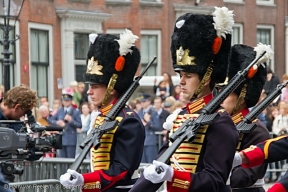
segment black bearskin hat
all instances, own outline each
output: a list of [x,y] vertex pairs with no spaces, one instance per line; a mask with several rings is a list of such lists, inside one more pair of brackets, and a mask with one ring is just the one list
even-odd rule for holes
[[182,70],[188,72],[197,73],[202,78],[206,72],[210,64],[213,63],[214,69],[211,76],[211,80],[215,83],[219,83],[225,80],[228,63],[228,59],[231,46],[231,35],[232,27],[234,23],[232,10],[231,12],[225,7],[220,8],[216,7],[212,15],[187,13],[179,17],[176,22],[173,34],[172,35],[171,51],[173,63],[173,67],[175,71],[180,71]]
[[[247,84],[246,90],[246,94],[244,98],[244,99],[248,108],[255,106],[259,100],[264,84],[265,84],[267,75],[266,64],[265,62],[269,59],[271,59],[271,54],[274,54],[273,53],[272,49],[268,46],[260,44],[259,43],[257,47],[253,48],[249,46],[241,44],[237,44],[232,47],[229,65],[229,69],[228,76],[229,80],[230,80],[235,76],[238,71],[241,71],[245,69],[264,49],[266,49],[266,54],[270,54],[269,58],[267,58],[261,61],[262,64],[258,66],[257,71],[253,77],[249,79],[248,79],[233,91],[239,96],[241,92],[244,85],[245,84]],[[260,59],[259,62],[257,63],[260,63]]]
[[91,43],[88,53],[87,64],[87,70],[84,77],[86,83],[95,84],[103,84],[108,85],[111,77],[115,74],[118,75],[116,83],[114,89],[118,91],[121,94],[126,91],[129,87],[129,85],[133,82],[134,76],[138,68],[140,61],[140,53],[138,49],[134,44],[138,37],[133,35],[131,31],[126,29],[124,33],[120,35],[120,38],[116,36],[108,34],[90,34],[89,38]]

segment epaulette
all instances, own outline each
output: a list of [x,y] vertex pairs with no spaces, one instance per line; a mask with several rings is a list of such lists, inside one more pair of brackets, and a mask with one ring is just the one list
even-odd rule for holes
[[135,117],[135,112],[132,110],[126,105],[122,110],[124,117]]
[[217,113],[223,113],[227,111],[224,109],[224,108],[220,107],[217,111]]

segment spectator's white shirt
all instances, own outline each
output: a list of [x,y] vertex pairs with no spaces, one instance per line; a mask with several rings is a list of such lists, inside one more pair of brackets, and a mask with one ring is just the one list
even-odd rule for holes
[[285,116],[280,115],[276,116],[276,117],[273,122],[272,130],[273,134],[278,135],[280,131],[284,128],[287,130],[288,130],[288,116]]
[[91,117],[90,126],[88,127],[90,127],[88,131],[87,132],[87,136],[89,134],[93,127],[94,127],[96,118],[100,113],[99,111],[95,110],[94,109],[91,113]]

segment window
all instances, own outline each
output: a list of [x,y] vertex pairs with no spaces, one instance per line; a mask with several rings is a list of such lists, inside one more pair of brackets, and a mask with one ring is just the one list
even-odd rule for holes
[[274,5],[274,0],[258,0],[255,2],[259,5]]
[[262,42],[260,43],[271,45],[271,29],[257,29],[257,43]]
[[74,51],[75,59],[74,57],[75,63],[75,78],[77,82],[83,82],[84,80],[83,74],[86,72],[86,63],[87,55],[89,48],[89,34],[83,33],[74,33]]
[[[120,34],[124,32],[125,32],[125,28],[121,29],[107,29],[106,32],[107,34],[111,34],[116,36],[119,37],[120,37]],[[130,28],[129,30],[131,30]],[[133,34],[133,31],[132,32]]]
[[[140,43],[140,47],[141,59],[140,63],[141,67],[141,72],[147,65],[147,64],[151,62],[155,55],[157,58],[154,63],[150,66],[148,70],[145,74],[145,76],[155,76],[159,74],[160,74],[159,67],[160,65],[161,67],[161,52],[160,48],[161,42],[161,32],[158,30],[141,30]],[[122,33],[126,29],[107,29],[106,33],[112,34],[117,36]]]
[[163,2],[162,0],[139,0],[140,5],[143,6],[149,6],[162,7],[164,3]]
[[31,88],[35,90],[37,90],[38,96],[38,97],[42,97],[44,96],[48,97],[48,79],[49,57],[49,32],[45,30],[31,29],[30,30],[30,34],[31,66]]
[[155,55],[157,58],[153,64],[152,64],[148,70],[145,75],[148,76],[155,76],[159,74],[160,74],[158,67],[162,65],[159,63],[161,60],[160,55],[161,57],[160,44],[161,46],[160,39],[160,31],[154,31],[145,30],[141,31],[140,45],[141,45],[140,49],[141,55],[141,71],[143,71],[147,65],[154,57]]
[[[15,45],[10,43],[9,46],[9,50],[12,54],[10,56],[10,66],[9,64],[10,72],[10,88],[14,87],[15,85],[15,63],[16,59],[15,52]],[[4,56],[5,55],[1,54],[0,59],[0,66],[1,64],[0,70],[0,74],[2,78],[0,80],[0,84],[4,85],[4,80],[5,76],[4,74],[5,70],[4,63],[3,58],[4,60]],[[15,29],[16,28],[12,27],[9,33],[9,40],[15,39]],[[3,41],[4,38],[4,34],[3,30],[0,30],[0,36]],[[4,49],[4,46],[0,45],[0,53],[2,53]],[[3,27],[3,25],[0,26]]]
[[231,39],[232,37],[231,41],[231,45],[238,44],[242,44],[243,42],[243,26],[240,24],[234,24],[232,33],[230,34],[232,35]]
[[[262,44],[271,45],[272,50],[273,49],[274,41],[274,30],[273,26],[258,25],[257,28],[257,45],[260,41]],[[269,62],[269,66],[274,70],[274,61],[273,59]]]
[[[150,61],[156,54],[157,56],[157,46],[158,48],[157,41],[157,36],[155,35],[142,35],[141,38],[141,65],[142,65],[141,69],[143,70]],[[148,70],[146,73],[147,76],[156,76],[157,74],[157,62],[155,62]]]
[[231,3],[239,3],[243,4],[244,3],[243,0],[224,0],[224,2]]
[[85,60],[87,59],[87,55],[89,48],[89,34],[79,33],[74,33],[74,45],[75,59],[78,60]]

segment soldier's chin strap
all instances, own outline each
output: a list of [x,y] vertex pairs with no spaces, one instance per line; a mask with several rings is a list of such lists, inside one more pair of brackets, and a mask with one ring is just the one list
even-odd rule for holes
[[214,68],[213,61],[212,59],[212,62],[208,67],[203,77],[194,93],[193,97],[189,100],[192,101],[197,98],[200,92],[202,91],[203,87],[205,84],[210,78],[212,74]]
[[235,114],[239,109],[242,102],[243,101],[244,101],[246,95],[247,89],[247,84],[246,82],[241,90],[241,92],[238,98],[234,108],[232,114]]
[[113,90],[117,80],[118,76],[118,75],[114,73],[111,77],[107,86],[107,90],[106,91],[105,96],[102,102],[102,107],[106,105],[107,100],[110,94]]

